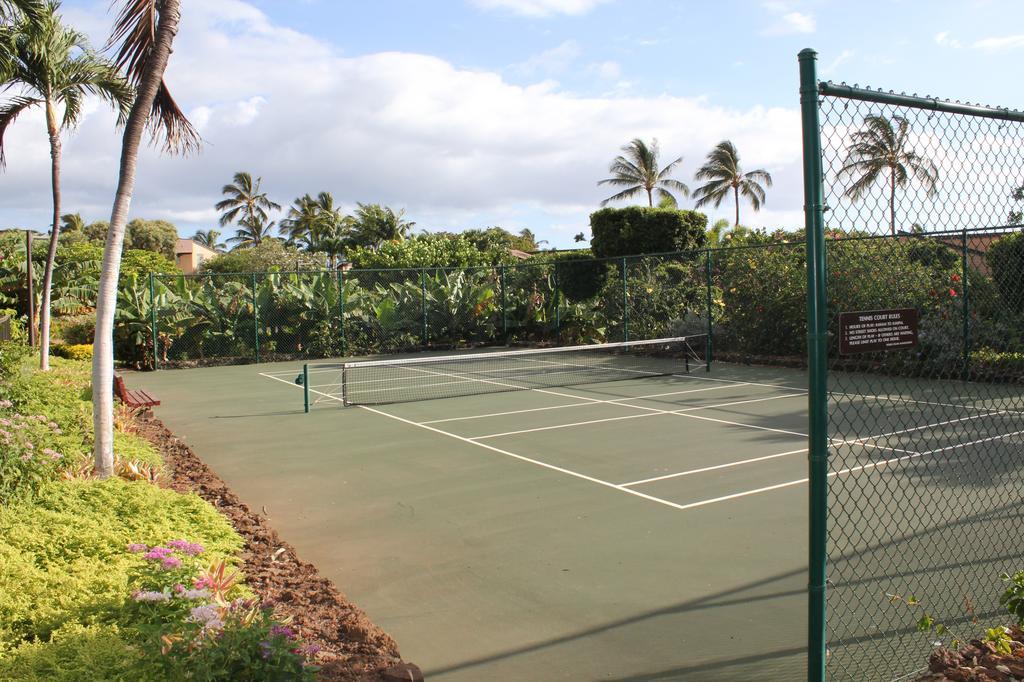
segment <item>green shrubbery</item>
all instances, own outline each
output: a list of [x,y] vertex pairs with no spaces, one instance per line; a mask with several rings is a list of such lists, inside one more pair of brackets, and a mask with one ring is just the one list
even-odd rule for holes
[[[29,371],[27,364],[8,368],[10,398],[0,402],[0,597],[0,680],[69,680],[92,679],[157,680],[312,679],[313,670],[305,664],[306,651],[291,630],[253,600],[234,564],[243,542],[225,518],[201,498],[158,487],[147,481],[88,479],[91,420],[87,363],[54,359],[52,372]],[[115,451],[119,462],[134,461],[159,467],[160,457],[151,444],[133,434],[116,432]]]
[[987,252],[986,259],[992,273],[992,278],[1006,305],[1016,312],[1024,312],[1024,288],[1020,285],[1024,277],[1024,232],[1018,232],[1003,237],[994,243]]
[[633,206],[625,208],[605,208],[591,214],[590,221],[592,234],[591,245],[594,255],[600,258],[694,250],[705,247],[706,241],[707,216],[702,213],[684,210]]
[[91,361],[93,354],[93,347],[91,343],[86,344],[54,344],[51,348],[51,353],[56,356],[71,360]]
[[579,303],[593,298],[599,293],[607,278],[607,274],[610,266],[607,261],[600,260],[591,255],[589,251],[573,251],[559,254],[554,258],[555,268],[559,289],[569,303]]
[[428,233],[401,240],[386,241],[377,248],[359,247],[349,250],[347,256],[356,268],[369,269],[450,267],[466,268],[514,262],[507,245],[484,243],[489,248],[480,248],[480,242],[464,235],[444,233]]

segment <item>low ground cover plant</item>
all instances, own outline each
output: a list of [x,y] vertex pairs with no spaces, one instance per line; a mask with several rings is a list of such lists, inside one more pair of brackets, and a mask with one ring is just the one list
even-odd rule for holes
[[217,510],[196,496],[154,486],[163,468],[158,451],[132,431],[132,413],[120,413],[116,445],[118,477],[99,481],[90,475],[91,420],[88,364],[56,359],[51,373],[35,372],[28,358],[0,362],[0,368],[9,379],[0,406],[0,547],[0,680],[237,680],[311,680],[316,670],[306,662],[315,651],[303,643],[297,632],[259,603],[244,583],[244,570],[237,558],[243,540]]

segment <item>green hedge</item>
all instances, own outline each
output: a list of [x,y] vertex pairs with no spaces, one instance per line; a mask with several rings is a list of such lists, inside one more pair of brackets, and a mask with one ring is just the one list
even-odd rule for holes
[[1002,237],[991,246],[986,255],[987,262],[991,270],[993,279],[1004,303],[1009,308],[1018,312],[1024,312],[1024,288],[1021,283],[1024,279],[1024,232],[1018,232]]
[[596,259],[589,251],[574,251],[559,254],[554,257],[555,271],[560,291],[570,303],[582,302],[593,298],[599,293],[607,278],[609,267],[609,262]]
[[591,214],[590,223],[592,234],[591,247],[596,257],[617,257],[630,255],[686,251],[703,248],[706,243],[707,216],[695,211],[632,206],[624,208],[605,208]]

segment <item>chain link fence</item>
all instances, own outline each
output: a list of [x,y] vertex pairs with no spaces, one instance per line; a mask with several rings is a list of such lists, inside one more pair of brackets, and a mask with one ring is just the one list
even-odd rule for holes
[[[912,679],[921,673],[935,644],[981,637],[985,629],[1010,622],[999,601],[1004,588],[1000,575],[1021,570],[1024,552],[1018,537],[1024,489],[1024,352],[1024,236],[1019,225],[1024,176],[1024,114],[822,83],[818,88],[819,139],[824,210],[824,286],[827,297],[827,483],[812,477],[811,487],[827,485],[828,507],[811,506],[827,523],[827,673],[834,680]],[[812,600],[814,593],[814,523],[812,518]],[[812,601],[812,680],[815,645]]]

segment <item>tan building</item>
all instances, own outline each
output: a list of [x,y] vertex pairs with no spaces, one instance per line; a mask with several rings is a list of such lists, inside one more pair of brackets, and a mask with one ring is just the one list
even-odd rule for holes
[[178,267],[186,274],[193,274],[199,269],[202,263],[218,255],[214,250],[199,244],[191,239],[178,239],[176,245],[176,262]]

